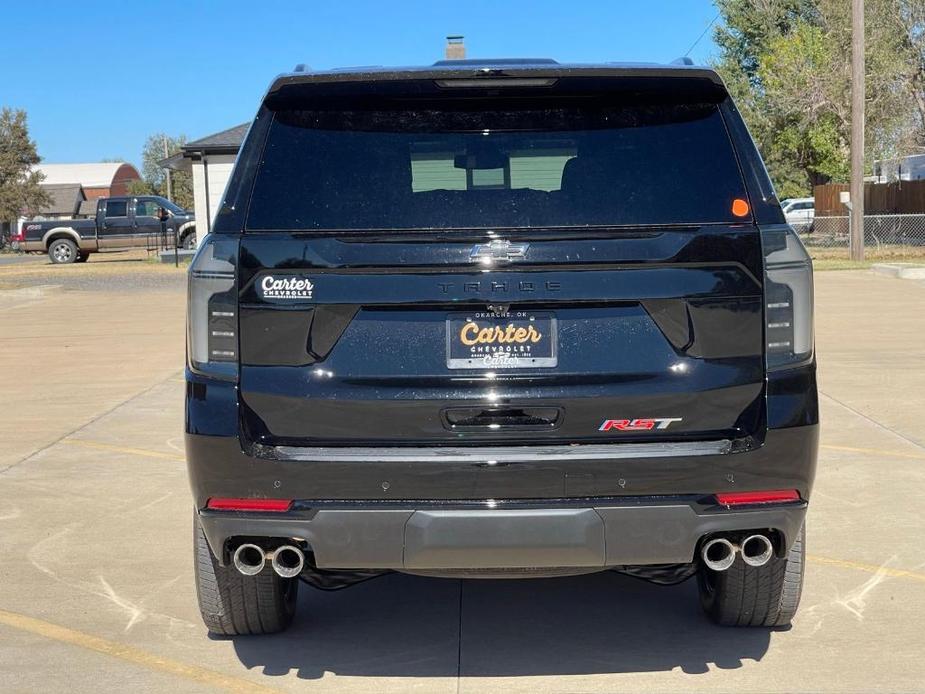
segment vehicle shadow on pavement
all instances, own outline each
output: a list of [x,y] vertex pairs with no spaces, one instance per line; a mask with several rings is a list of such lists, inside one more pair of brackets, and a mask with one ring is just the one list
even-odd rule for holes
[[242,664],[272,676],[294,673],[305,679],[321,678],[326,671],[342,676],[398,677],[489,677],[623,673],[680,670],[690,674],[707,673],[710,665],[724,669],[739,668],[745,660],[759,661],[769,648],[770,630],[722,628],[709,623],[700,610],[695,579],[673,587],[656,586],[611,572],[569,578],[498,581],[433,579],[394,574],[340,591],[327,593],[302,586],[297,621],[286,633],[267,637],[235,637],[233,646]]

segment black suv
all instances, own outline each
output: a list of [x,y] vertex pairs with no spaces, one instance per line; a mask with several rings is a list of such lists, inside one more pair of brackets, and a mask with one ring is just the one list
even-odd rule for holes
[[812,321],[812,266],[799,240],[787,224],[757,151],[720,78],[709,69],[683,65],[561,65],[553,61],[449,61],[422,68],[287,73],[273,81],[245,140],[213,228],[190,267],[185,443],[194,498],[197,585],[202,614],[210,630],[228,635],[283,630],[293,618],[299,580],[321,587],[342,586],[385,571],[463,578],[554,576],[614,569],[666,584],[697,575],[703,607],[715,622],[736,625],[785,625],[796,611],[802,586],[804,518],[816,464],[818,420]]

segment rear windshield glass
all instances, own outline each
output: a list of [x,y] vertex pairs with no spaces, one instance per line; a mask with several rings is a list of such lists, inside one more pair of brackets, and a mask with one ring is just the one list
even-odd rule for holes
[[440,110],[431,108],[391,110],[293,110],[276,112],[257,174],[246,225],[249,230],[327,230],[533,228],[736,222],[731,203],[746,194],[719,108],[712,104],[658,105],[630,107],[530,108]]

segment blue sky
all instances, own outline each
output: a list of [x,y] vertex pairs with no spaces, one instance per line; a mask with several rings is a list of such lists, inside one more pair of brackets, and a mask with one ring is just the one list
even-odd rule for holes
[[[159,2],[32,1],[7,3],[2,11],[4,28],[0,58],[0,105],[27,109],[31,133],[45,162],[88,162],[120,157],[137,164],[145,138],[153,132],[184,133],[192,140],[249,120],[272,76],[303,62],[317,69],[354,65],[397,65],[426,64],[441,58],[446,34],[465,34],[469,57],[545,57],[577,62],[628,60],[667,62],[683,54],[717,14],[712,0],[585,1],[549,0],[518,1],[476,0],[401,2],[354,0],[350,2],[206,2],[170,0]],[[707,62],[715,52],[710,31],[690,54],[698,62]]]

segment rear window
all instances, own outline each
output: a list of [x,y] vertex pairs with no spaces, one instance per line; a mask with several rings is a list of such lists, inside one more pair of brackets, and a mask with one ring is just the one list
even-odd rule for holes
[[746,195],[721,114],[715,104],[660,104],[622,107],[588,105],[577,108],[434,109],[368,110],[288,110],[275,113],[256,176],[247,222],[248,230],[349,230],[523,228],[724,223],[740,221],[731,213],[732,201]]

